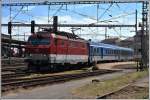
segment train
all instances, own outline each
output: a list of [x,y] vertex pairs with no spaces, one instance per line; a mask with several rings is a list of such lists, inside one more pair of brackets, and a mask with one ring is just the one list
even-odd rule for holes
[[[98,63],[102,61],[123,61],[132,60],[133,58],[133,53],[134,53],[133,49],[107,44],[89,41],[79,37],[77,35],[70,33],[59,31],[58,30],[55,34],[53,31],[47,29],[34,33],[36,34],[32,34],[29,38],[27,44],[25,48],[27,54],[28,54],[27,58],[28,57],[27,61],[28,63],[28,68],[35,69],[40,69],[44,67],[44,65],[50,65],[49,68],[52,69],[57,69],[56,66],[64,65],[88,65],[90,66],[94,64]],[[34,65],[37,68],[33,68]]]
[[103,61],[123,61],[132,60],[134,52],[133,49],[107,44],[96,42],[94,42],[90,40],[86,40],[76,35],[76,34],[57,30],[57,16],[54,16],[53,23],[53,28],[41,28],[43,29],[37,32],[34,32],[35,23],[33,20],[31,23],[31,33],[32,33],[29,37],[27,43],[25,47],[25,52],[27,56],[26,62],[28,63],[28,69],[34,70],[34,69],[38,70],[46,68],[51,69],[62,69],[66,67],[64,66],[71,65],[85,65],[90,66]]

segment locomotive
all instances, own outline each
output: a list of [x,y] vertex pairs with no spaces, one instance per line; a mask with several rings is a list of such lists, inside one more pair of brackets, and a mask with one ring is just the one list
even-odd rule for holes
[[[54,28],[52,29],[43,28],[42,31],[36,32],[37,33],[31,32],[34,33],[30,36],[29,36],[27,44],[25,48],[27,55],[28,53],[28,57],[27,61],[29,70],[30,68],[32,69],[36,67],[36,69],[44,68],[44,65],[50,65],[47,67],[51,69],[55,68],[57,69],[61,65],[86,65],[91,65],[97,63],[101,61],[114,61],[129,60],[133,59],[133,50],[129,48],[126,48],[112,45],[101,43],[99,43],[88,41],[74,34],[66,32],[61,31],[57,31],[57,25],[54,25]],[[33,30],[35,29],[30,29]],[[43,66],[38,66],[41,65]]]
[[55,33],[51,32],[43,31],[41,32],[37,32],[37,33],[30,36],[28,40],[28,44],[26,46],[26,51],[28,54],[28,62],[29,66],[34,65],[41,65],[50,64],[52,68],[53,67],[57,64],[57,65],[74,64],[84,64],[88,62],[88,50],[87,41],[84,40],[75,35],[64,32],[59,32]]

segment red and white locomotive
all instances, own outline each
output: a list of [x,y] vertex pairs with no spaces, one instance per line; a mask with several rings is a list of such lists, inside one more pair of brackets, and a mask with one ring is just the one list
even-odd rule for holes
[[34,66],[38,67],[38,65],[49,65],[52,67],[54,67],[54,65],[58,65],[73,64],[87,64],[88,62],[88,41],[84,40],[85,39],[80,38],[76,35],[69,33],[64,32],[60,32],[58,31],[54,33],[52,30],[53,29],[43,29],[43,30],[31,35],[28,40],[28,44],[26,46],[26,52],[28,55],[28,61],[29,67]]

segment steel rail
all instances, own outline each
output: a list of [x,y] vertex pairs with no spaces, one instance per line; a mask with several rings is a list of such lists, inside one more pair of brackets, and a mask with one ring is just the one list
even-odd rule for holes
[[95,99],[107,99],[107,97],[116,93],[124,89],[130,85],[132,84],[128,84],[124,86],[123,86],[120,88],[116,90],[105,94],[101,96],[99,96]]
[[20,81],[18,80],[13,82],[3,83],[2,81],[2,92],[4,92],[15,89],[19,87],[27,88],[27,87],[40,85],[49,84],[55,83],[68,81],[74,79],[84,78],[86,77],[99,75],[109,73],[116,72],[119,70],[100,70],[92,72],[87,72],[75,74],[71,74],[57,75],[42,77],[40,79],[40,77],[28,79],[29,80],[20,80]]

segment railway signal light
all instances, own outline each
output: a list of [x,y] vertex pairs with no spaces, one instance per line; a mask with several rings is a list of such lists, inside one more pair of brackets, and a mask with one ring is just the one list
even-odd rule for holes
[[54,16],[53,19],[53,31],[56,32],[57,32],[58,21],[58,17],[56,16]]
[[12,23],[10,22],[8,22],[8,34],[11,34],[12,27]]
[[34,33],[35,31],[35,21],[31,21],[31,33]]

